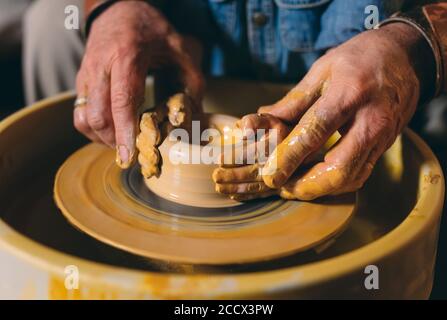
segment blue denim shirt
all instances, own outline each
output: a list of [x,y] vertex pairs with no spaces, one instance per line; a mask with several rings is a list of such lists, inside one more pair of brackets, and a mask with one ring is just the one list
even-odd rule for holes
[[[167,10],[168,17],[180,32],[191,34],[199,38],[205,46],[205,68],[208,73],[215,76],[247,77],[268,80],[296,81],[306,73],[314,61],[320,57],[327,49],[338,45],[365,30],[365,20],[370,13],[365,11],[366,6],[375,5],[379,9],[380,19],[385,18],[389,13],[399,9],[403,0],[256,0],[173,0]],[[254,16],[261,13],[267,18],[263,25],[256,24]]]

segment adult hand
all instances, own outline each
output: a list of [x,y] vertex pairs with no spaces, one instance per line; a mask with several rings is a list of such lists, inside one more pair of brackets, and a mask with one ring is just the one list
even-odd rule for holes
[[189,95],[196,101],[195,106],[200,105],[203,87],[203,79],[191,50],[184,38],[180,36],[158,11],[143,1],[124,1],[114,4],[98,17],[92,25],[81,67],[77,77],[77,89],[78,97],[88,97],[86,105],[75,108],[74,115],[74,123],[76,128],[91,140],[104,143],[117,149],[117,163],[124,168],[128,167],[135,159],[135,143],[137,132],[137,108],[143,103],[146,77],[149,69],[157,69],[167,66],[178,68],[180,79]]
[[[284,140],[290,132],[290,128],[279,119],[269,114],[251,114],[245,116],[235,124],[235,129],[241,130],[241,135],[245,138],[251,137],[253,139],[244,139],[232,147],[221,154],[220,166],[214,170],[212,178],[217,192],[228,195],[232,200],[244,201],[256,198],[264,198],[278,193],[278,190],[271,189],[265,184],[261,175],[261,170],[266,158],[269,153],[269,148]],[[264,131],[261,137],[257,135],[260,129]]]
[[[361,187],[370,175],[377,160],[393,143],[414,113],[426,79],[432,76],[421,73],[414,51],[418,51],[420,60],[427,53],[426,65],[432,67],[429,46],[413,27],[399,23],[394,23],[377,30],[365,32],[329,52],[315,63],[304,79],[282,99],[273,105],[260,108],[259,113],[267,113],[295,126],[291,132],[278,146],[269,157],[262,171],[262,179],[266,187],[278,190],[282,197],[289,199],[311,200],[326,195],[333,195],[355,191]],[[297,169],[309,155],[322,147],[336,130],[343,136],[326,155],[323,161],[316,164],[303,174],[297,175]]]
[[[332,50],[318,61],[302,81],[283,99],[274,105],[262,108],[260,112],[267,112],[285,121],[297,124],[290,134],[276,149],[266,163],[263,178],[266,185],[272,188],[282,188],[282,197],[308,200],[327,195],[332,195],[355,191],[362,187],[380,156],[390,147],[414,113],[420,96],[420,78],[411,51],[423,38],[410,26],[402,24],[392,24],[382,29],[366,32]],[[294,177],[294,172],[307,156],[322,146],[337,129],[343,137],[326,155],[324,161],[315,165],[302,176]]]
[[[220,166],[214,170],[212,178],[215,184],[216,192],[227,195],[232,199],[239,201],[245,201],[257,198],[263,198],[275,195],[280,195],[288,199],[288,193],[284,188],[274,189],[267,186],[263,180],[262,173],[265,162],[272,150],[288,136],[292,128],[282,121],[269,113],[259,113],[246,115],[236,123],[235,128],[241,130],[241,134],[235,137],[242,136],[243,139],[221,154]],[[337,140],[338,136],[335,133],[326,143],[322,148],[311,154],[303,161],[303,165],[306,167],[321,160],[326,152]]]

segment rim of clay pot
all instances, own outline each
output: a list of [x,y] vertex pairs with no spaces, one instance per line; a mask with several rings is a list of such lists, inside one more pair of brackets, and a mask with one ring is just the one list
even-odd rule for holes
[[[199,297],[235,297],[255,294],[281,292],[290,289],[303,288],[345,275],[355,270],[364,269],[365,266],[392,254],[426,231],[439,217],[443,206],[445,185],[443,172],[434,154],[423,140],[407,128],[403,132],[413,143],[424,159],[419,186],[419,197],[413,209],[399,225],[379,239],[352,251],[327,259],[303,265],[274,270],[249,273],[215,274],[195,274],[191,275],[142,271],[98,263],[57,251],[28,238],[15,230],[0,218],[0,247],[45,271],[64,279],[64,268],[69,264],[79,266],[81,283],[87,283],[111,286],[116,289],[131,290],[146,290],[150,293],[161,296],[191,297],[193,295]],[[42,101],[17,112],[0,122],[0,134],[16,121],[37,110],[51,106],[62,101],[74,100],[75,95],[70,92]],[[439,175],[438,184],[423,180],[425,174]],[[427,213],[422,219],[415,219],[411,216],[422,217],[418,212],[422,210]],[[164,283],[163,290],[158,287],[159,283]],[[235,285],[224,286],[229,281]],[[196,290],[191,293],[191,286]],[[186,285],[175,285],[183,282]]]
[[[202,150],[206,147],[214,146],[212,141],[201,141],[203,129],[208,129],[219,130],[220,135],[224,134],[224,128],[233,127],[238,118],[233,116],[221,114],[204,113],[192,119],[199,122],[200,130],[196,127],[196,132],[192,131],[193,138],[191,142],[191,135],[187,141],[178,140],[176,134],[169,134],[158,147],[163,164],[160,176],[144,180],[145,185],[155,194],[174,203],[206,208],[221,208],[234,206],[240,204],[236,201],[230,199],[226,196],[216,193],[212,176],[213,170],[218,167],[216,157],[207,160],[212,162],[207,164],[203,163],[202,154]],[[183,159],[186,155],[199,155],[199,163],[178,163],[174,164],[170,159],[171,151],[175,147],[175,154]],[[201,196],[200,201],[187,195],[200,194]],[[191,179],[191,175],[200,180],[200,184]],[[214,147],[220,147],[219,143]]]

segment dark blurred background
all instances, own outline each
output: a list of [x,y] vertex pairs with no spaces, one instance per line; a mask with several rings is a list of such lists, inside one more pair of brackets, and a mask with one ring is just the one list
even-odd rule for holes
[[22,18],[28,6],[33,0],[0,0],[0,68],[1,72],[0,79],[0,86],[2,94],[2,98],[0,104],[0,117],[3,117],[18,108],[24,105],[24,95],[22,83],[22,67],[21,63],[22,33]]
[[[23,17],[28,7],[34,0],[0,0],[0,86],[1,90],[0,111],[0,120],[17,110],[25,106],[22,71],[22,23]],[[415,120],[411,125],[418,133],[422,135],[431,146],[440,160],[443,168],[447,168],[447,154],[445,129],[440,128],[446,125],[447,121],[447,97],[444,96],[431,103],[436,108],[428,108],[440,114],[433,117],[436,120],[428,126],[428,129],[422,129],[421,121]],[[444,213],[440,234],[435,278],[435,282],[432,294],[432,298],[437,299],[447,299],[447,223]],[[424,119],[423,111],[419,111],[418,119]],[[422,110],[429,110],[424,107],[421,107]]]

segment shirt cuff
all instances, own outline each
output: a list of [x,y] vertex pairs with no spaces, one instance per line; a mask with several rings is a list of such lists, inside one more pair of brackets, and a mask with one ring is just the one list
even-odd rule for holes
[[85,5],[86,19],[83,32],[85,40],[87,39],[92,25],[95,19],[108,9],[109,7],[118,2],[125,1],[142,1],[147,3],[155,7],[159,7],[166,0],[86,0]]

